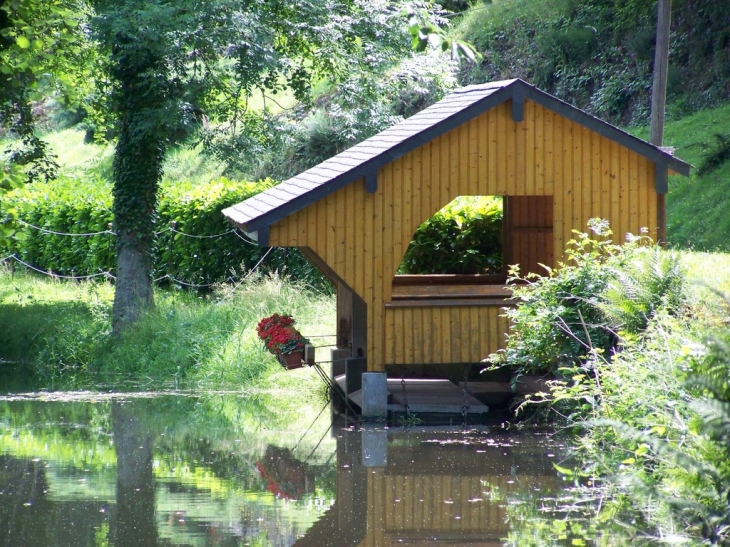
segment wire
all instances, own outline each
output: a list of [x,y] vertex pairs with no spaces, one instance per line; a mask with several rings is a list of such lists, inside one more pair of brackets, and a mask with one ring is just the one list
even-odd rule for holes
[[211,235],[198,235],[182,232],[170,226],[169,231],[174,233],[179,234],[186,237],[197,239],[213,239],[223,237],[237,231],[234,228],[223,233]]
[[25,221],[21,219],[17,219],[17,222],[37,230],[43,233],[62,236],[77,237],[91,237],[99,235],[107,234],[116,235],[116,233],[110,230],[106,230],[97,232],[89,233],[73,233],[59,232],[51,230],[36,226]]
[[42,270],[31,265],[25,262],[14,255],[10,256],[28,268],[39,273],[46,275],[50,277],[58,278],[63,279],[78,280],[89,279],[98,277],[103,276],[109,278],[116,279],[116,277],[108,271],[102,272],[100,273],[82,276],[71,276],[56,274]]
[[257,246],[258,248],[258,242],[257,242],[252,239],[248,237],[244,237],[237,229],[234,229],[233,232],[237,237],[246,243],[250,245]]
[[168,274],[166,274],[158,278],[152,280],[156,283],[164,279],[168,279],[177,284],[192,288],[209,288],[215,286],[219,284],[219,282],[210,283],[206,284],[196,284],[182,281],[175,278]]
[[244,282],[255,272],[260,265],[265,259],[272,251],[275,247],[270,247],[267,251],[257,263],[249,272],[249,273],[240,280],[228,293],[225,298],[230,297],[240,286]]
[[[111,230],[107,230],[87,233],[72,233],[55,231],[40,227],[27,222],[21,219],[17,219],[17,222],[24,225],[39,231],[43,233],[60,236],[79,237],[92,237],[107,234],[117,236],[117,233]],[[223,237],[232,233],[238,234],[235,228],[219,234],[205,235],[199,235],[183,232],[171,226],[153,233],[158,236],[169,231],[189,238],[200,239],[213,239]]]

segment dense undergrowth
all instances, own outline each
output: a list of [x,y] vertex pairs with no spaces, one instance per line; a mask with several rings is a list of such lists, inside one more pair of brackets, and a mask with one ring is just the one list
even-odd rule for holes
[[[256,324],[263,317],[275,312],[293,314],[304,334],[315,337],[317,345],[324,346],[334,341],[334,302],[332,296],[274,276],[257,276],[237,285],[223,285],[205,298],[186,291],[164,290],[156,294],[156,307],[120,338],[112,338],[109,319],[114,287],[108,282],[70,282],[19,272],[11,279],[9,270],[0,271],[0,367],[16,363],[33,376],[37,386],[59,389],[82,388],[137,389],[277,389],[291,382],[271,355],[265,351],[256,336]],[[328,348],[324,347],[318,351],[326,353]]]
[[[708,286],[708,272],[730,271],[728,256],[665,251],[640,238],[620,247],[606,239],[605,226],[596,223],[597,238],[578,233],[569,262],[546,278],[528,278],[529,287],[516,290],[522,305],[509,312],[512,323],[506,350],[491,358],[494,364],[508,363],[520,373],[550,374],[549,392],[523,399],[517,411],[529,422],[547,419],[577,433],[574,440],[582,465],[561,471],[579,484],[597,485],[603,499],[596,519],[622,522],[637,541],[676,541],[730,545],[730,474],[728,446],[730,435],[730,399],[726,382],[730,374],[730,331],[727,324],[730,303],[724,296],[730,288],[730,276],[716,272]],[[585,493],[595,497],[596,489]]]

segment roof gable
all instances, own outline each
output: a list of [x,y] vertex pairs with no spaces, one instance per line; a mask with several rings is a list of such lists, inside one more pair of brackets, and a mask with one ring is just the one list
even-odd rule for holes
[[[373,192],[377,186],[376,175],[377,169],[507,100],[512,98],[512,116],[515,121],[522,121],[522,107],[525,99],[529,99],[630,149],[661,166],[657,171],[665,174],[668,168],[685,175],[689,174],[689,165],[661,149],[631,135],[518,79],[514,79],[464,87],[411,117],[363,141],[312,168],[223,211],[229,220],[251,233],[265,228],[293,213],[306,207],[333,192],[361,178],[365,178],[367,187]],[[657,178],[657,186],[666,185],[666,176]],[[667,188],[658,188],[659,193],[665,193]]]

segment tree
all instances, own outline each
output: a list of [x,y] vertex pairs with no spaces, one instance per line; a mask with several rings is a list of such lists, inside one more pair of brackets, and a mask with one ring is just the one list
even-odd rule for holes
[[[2,204],[2,194],[27,182],[43,178],[48,179],[55,174],[56,164],[45,143],[37,134],[33,105],[43,97],[52,94],[70,104],[85,88],[87,64],[92,55],[84,29],[88,11],[83,0],[0,0],[0,127],[6,128],[17,137],[0,158],[0,208]],[[0,244],[13,233],[13,211],[0,211]]]
[[353,10],[364,9],[349,1],[300,1],[252,2],[241,0],[215,0],[204,2],[193,0],[101,0],[96,2],[97,14],[93,21],[94,33],[107,60],[106,71],[111,87],[108,110],[116,117],[118,140],[113,164],[115,229],[117,233],[117,282],[113,314],[113,331],[119,333],[127,325],[136,321],[144,310],[154,305],[150,272],[158,189],[165,152],[172,144],[188,137],[204,123],[226,122],[234,125],[255,89],[264,89],[275,92],[289,86],[300,100],[306,100],[312,82],[324,76],[336,77],[345,71],[349,54],[361,47],[349,17]]

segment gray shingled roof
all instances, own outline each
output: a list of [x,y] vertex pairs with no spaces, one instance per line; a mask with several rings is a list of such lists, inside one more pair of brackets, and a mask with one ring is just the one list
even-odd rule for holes
[[378,168],[509,99],[521,106],[524,98],[528,98],[629,148],[666,167],[685,175],[689,173],[689,165],[664,151],[584,112],[520,80],[515,79],[468,86],[454,92],[428,108],[300,174],[224,210],[223,214],[232,222],[248,232],[253,232],[266,227],[311,204],[342,187],[362,177],[374,177]]

